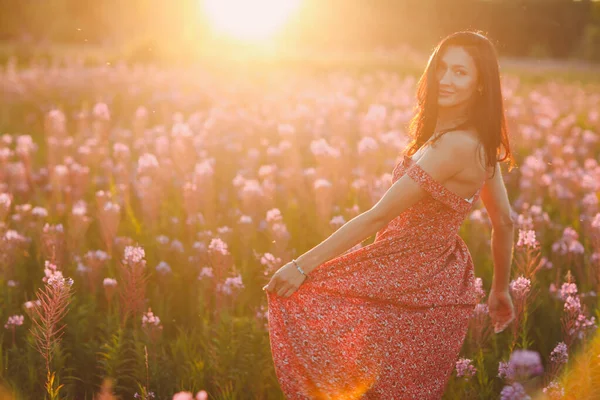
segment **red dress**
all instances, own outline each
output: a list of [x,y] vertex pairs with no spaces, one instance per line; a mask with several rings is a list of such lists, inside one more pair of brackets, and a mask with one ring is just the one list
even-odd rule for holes
[[268,291],[268,321],[271,349],[278,381],[287,399],[440,399],[453,370],[468,329],[468,323],[479,300],[475,287],[474,267],[468,247],[458,234],[459,228],[479,196],[480,188],[470,203],[434,179],[409,157],[405,155],[393,170],[392,184],[405,174],[421,185],[428,195],[403,212],[377,233],[374,242],[357,250],[345,253],[320,265],[311,272],[297,291],[287,298]]

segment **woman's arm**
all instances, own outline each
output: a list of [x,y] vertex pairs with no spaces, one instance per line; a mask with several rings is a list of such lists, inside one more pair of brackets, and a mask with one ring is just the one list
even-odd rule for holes
[[308,274],[316,267],[346,251],[358,243],[360,243],[374,234],[387,225],[387,222],[377,219],[371,209],[370,209],[347,222],[321,243],[297,258],[298,265]]
[[[425,197],[427,193],[419,183],[414,181],[410,176],[405,175],[395,182],[372,208],[349,221],[324,241],[297,259],[297,263],[307,274],[321,264],[339,255],[353,246],[376,233],[404,211]],[[439,182],[443,182],[463,169],[468,158],[464,156],[474,149],[473,141],[468,136],[457,131],[445,134],[439,141],[437,147],[428,149],[420,159],[418,163],[428,174]]]

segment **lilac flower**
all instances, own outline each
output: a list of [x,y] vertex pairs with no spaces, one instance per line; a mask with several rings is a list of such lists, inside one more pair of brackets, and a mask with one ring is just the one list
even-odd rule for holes
[[41,305],[41,301],[40,300],[37,300],[33,301],[27,301],[23,304],[26,309],[29,310],[37,306],[39,306]]
[[57,288],[61,288],[67,286],[72,286],[74,282],[72,278],[65,278],[61,276],[50,276],[52,277],[48,278],[47,284],[50,286]]
[[543,388],[542,392],[548,395],[549,399],[554,400],[563,399],[563,398],[565,394],[564,388],[557,382],[555,381],[551,381],[547,387]]
[[156,267],[156,271],[161,274],[163,275],[168,274],[172,272],[171,268],[167,262],[161,261]]
[[46,260],[45,263],[45,270],[44,268],[45,277],[42,278],[42,281],[46,283],[51,278],[55,277],[60,278],[63,276],[61,271],[57,269],[56,265]]
[[165,245],[169,243],[169,238],[167,236],[163,235],[160,235],[156,237],[157,242],[160,244]]
[[597,327],[595,323],[595,317],[592,316],[589,320],[585,315],[579,314],[575,322],[575,329],[577,333],[578,338],[583,339],[586,329],[593,329],[597,328]]
[[199,391],[198,391],[195,397],[195,400],[206,400],[208,399],[208,395],[206,391],[205,390],[201,390]]
[[515,350],[511,355],[509,362],[509,370],[513,373],[512,378],[518,380],[521,378],[527,378],[531,376],[539,375],[543,372],[543,368],[540,355],[535,351],[523,349],[524,350]]
[[370,151],[375,151],[379,150],[379,145],[377,141],[373,138],[369,136],[364,136],[359,142],[357,146],[359,155],[361,155]]
[[172,400],[195,400],[193,399],[193,395],[191,392],[187,391],[182,391],[173,395]]
[[259,182],[255,180],[245,180],[242,189],[241,188],[242,195],[247,196],[251,196],[253,195],[258,196],[262,196],[263,194],[263,189]]
[[203,267],[198,277],[198,279],[201,279],[206,276],[207,277],[213,277],[213,269],[210,267]]
[[479,223],[486,223],[487,221],[482,210],[476,209],[470,213],[469,218],[472,221]]
[[45,208],[36,206],[36,207],[33,208],[31,212],[32,215],[41,218],[46,218],[48,215],[48,213],[46,209]]
[[547,257],[543,256],[540,261],[540,266],[547,269],[552,269],[553,265],[554,264],[550,261],[549,261]]
[[271,222],[278,222],[282,221],[282,217],[281,212],[279,209],[275,208],[268,210],[266,214],[266,221],[270,223]]
[[242,224],[250,224],[252,223],[252,219],[251,216],[245,215],[241,215],[238,221],[238,222]]
[[211,158],[204,160],[201,162],[196,164],[194,168],[194,174],[198,177],[210,177],[214,175],[214,170],[215,160],[214,158]]
[[144,153],[138,160],[137,170],[138,174],[142,174],[146,172],[151,171],[159,167],[158,159],[153,154],[149,153]]
[[564,300],[569,296],[574,296],[577,294],[578,290],[577,285],[574,283],[565,282],[561,287],[560,292],[560,298]]
[[225,235],[233,233],[233,229],[228,226],[222,226],[217,228],[217,234],[220,235]]
[[104,205],[103,210],[105,211],[112,212],[116,214],[117,214],[120,212],[120,208],[119,204],[109,201],[107,201]]
[[482,298],[485,297],[486,293],[483,287],[483,283],[481,278],[480,277],[476,277],[474,287],[476,292],[478,296]]
[[125,144],[118,142],[113,145],[113,154],[114,158],[119,159],[127,160],[130,156],[130,151],[129,147]]
[[23,243],[27,241],[28,239],[24,236],[18,233],[17,231],[13,230],[7,230],[4,235],[4,240],[8,242],[18,242]]
[[72,210],[72,214],[74,215],[83,216],[87,214],[87,206],[84,200],[79,200],[73,205]]
[[170,249],[175,252],[179,253],[183,253],[184,251],[184,247],[181,241],[177,240],[178,239],[173,239],[170,245]]
[[531,284],[530,280],[520,275],[517,279],[510,282],[509,286],[514,295],[519,298],[523,298],[529,293]]
[[96,103],[93,108],[92,113],[93,114],[95,118],[102,120],[109,120],[110,118],[110,112],[108,106],[104,103]]
[[500,396],[500,400],[531,400],[530,396],[526,394],[525,390],[521,384],[517,382],[515,382],[510,385],[505,386],[502,390]]
[[340,227],[346,223],[346,222],[343,216],[341,215],[336,215],[338,216],[334,216],[329,222],[330,225],[334,227]]
[[116,287],[117,285],[117,280],[112,278],[104,278],[103,282],[103,286],[106,287]]
[[260,166],[258,172],[258,176],[263,179],[274,175],[277,170],[276,165],[270,164],[272,165],[264,165]]
[[551,353],[550,357],[551,361],[556,363],[559,364],[563,364],[567,362],[568,360],[568,349],[565,343],[560,341]]
[[564,255],[568,253],[582,254],[584,250],[583,246],[578,240],[579,235],[572,227],[568,227],[564,229],[562,238],[555,242],[552,246],[552,251]]
[[580,300],[578,297],[568,296],[565,302],[564,306],[564,310],[567,311],[575,313],[575,312],[579,312],[581,309],[581,305]]
[[517,247],[536,248],[538,247],[539,243],[536,239],[536,234],[534,230],[519,230],[519,236],[517,244]]
[[219,238],[213,238],[210,243],[209,246],[209,250],[220,253],[224,255],[228,255],[229,253],[227,244],[224,242]]
[[483,303],[480,303],[476,305],[474,309],[474,316],[475,318],[489,314],[489,307],[488,305]]
[[22,315],[12,315],[14,316],[9,316],[7,323],[3,326],[7,329],[14,327],[23,325],[24,320],[24,316]]
[[320,179],[316,179],[313,185],[315,190],[323,188],[328,188],[332,187],[332,186],[331,182],[326,179],[322,178],[318,178]]
[[9,209],[11,205],[12,201],[12,196],[8,193],[0,193],[0,207],[7,209]]
[[497,376],[502,379],[511,379],[513,375],[513,372],[509,363],[504,361],[500,361],[499,363]]
[[160,324],[160,319],[159,317],[154,315],[150,308],[149,308],[147,313],[144,313],[142,317],[142,327],[144,328],[152,326],[159,326]]
[[324,138],[322,138],[315,140],[311,141],[310,148],[312,153],[317,156],[320,155],[325,155],[335,157],[335,158],[340,157],[341,154],[339,150],[329,145]]
[[233,293],[232,288],[233,287],[240,289],[240,288],[244,288],[241,275],[239,275],[235,277],[227,277],[224,283],[222,284],[217,284],[217,290],[229,295]]
[[472,365],[471,364],[472,360],[465,358],[461,358],[456,362],[456,366],[457,376],[459,377],[463,377],[468,378],[472,376],[476,373],[477,369]]
[[143,248],[138,246],[126,246],[124,250],[124,256],[123,263],[126,264],[133,265],[139,263],[145,263],[144,259],[145,255],[145,252]]

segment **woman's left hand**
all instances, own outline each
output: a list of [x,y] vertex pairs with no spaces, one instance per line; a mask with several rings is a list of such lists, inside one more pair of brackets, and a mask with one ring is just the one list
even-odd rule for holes
[[268,284],[263,287],[263,290],[266,290],[270,292],[276,292],[277,295],[285,297],[289,297],[297,290],[307,277],[298,270],[293,262],[289,262],[275,272]]

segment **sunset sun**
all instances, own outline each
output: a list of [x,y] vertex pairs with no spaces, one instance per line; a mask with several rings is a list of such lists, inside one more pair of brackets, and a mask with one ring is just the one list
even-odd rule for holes
[[203,6],[211,24],[215,30],[239,39],[250,40],[264,39],[269,37],[276,33],[287,21],[291,15],[298,7],[302,0],[256,0],[252,1],[242,0],[202,0]]

